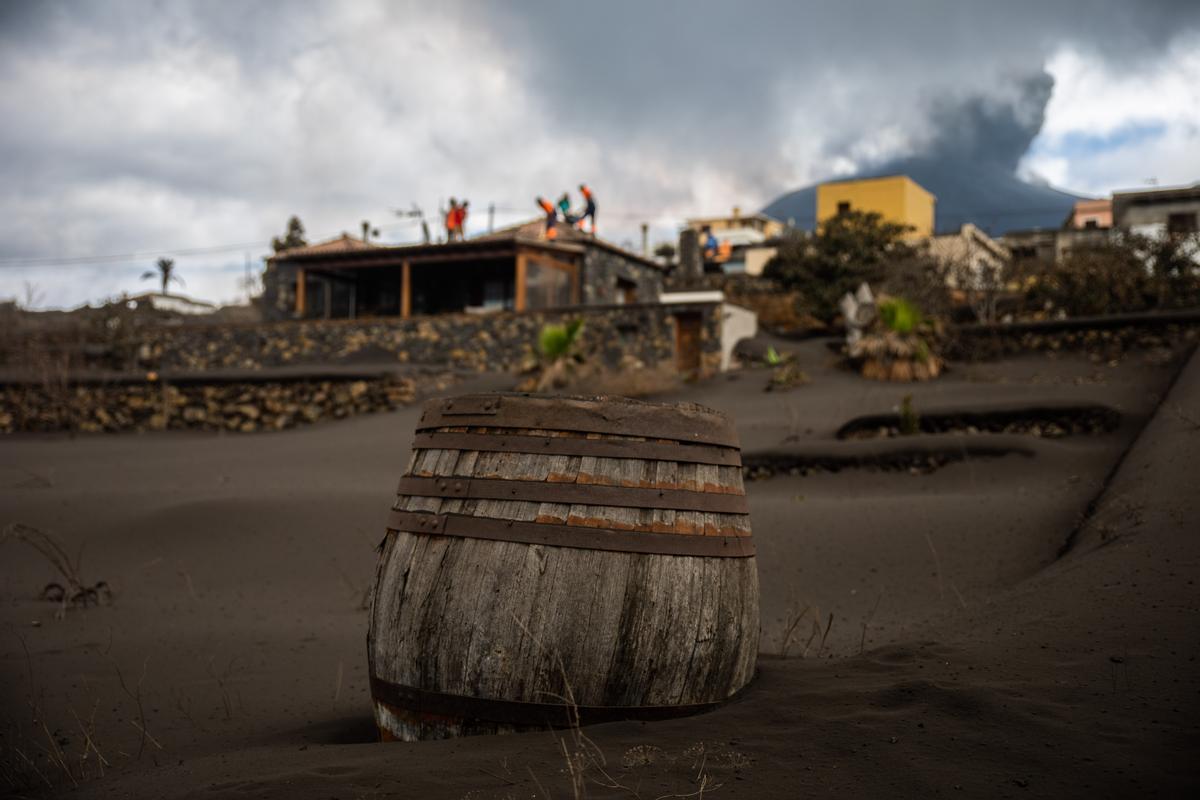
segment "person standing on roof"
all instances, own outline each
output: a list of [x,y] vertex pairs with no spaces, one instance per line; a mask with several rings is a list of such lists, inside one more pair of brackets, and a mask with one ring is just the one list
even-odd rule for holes
[[464,200],[459,207],[456,222],[456,235],[458,241],[465,241],[465,223],[468,213],[469,201]]
[[456,199],[452,197],[449,200],[449,207],[445,214],[444,223],[446,231],[446,241],[451,243],[454,239],[458,215],[458,205]]
[[571,211],[570,200],[568,193],[564,192],[559,199],[557,205],[563,219],[568,225],[574,225],[577,219]]
[[596,232],[596,206],[593,191],[585,184],[580,184],[579,189],[586,203],[585,210],[579,218],[579,223],[581,227],[584,220],[590,219],[590,233],[594,236]]
[[552,240],[557,238],[558,209],[547,200],[539,196],[536,201],[540,208],[546,213],[545,232],[546,238]]

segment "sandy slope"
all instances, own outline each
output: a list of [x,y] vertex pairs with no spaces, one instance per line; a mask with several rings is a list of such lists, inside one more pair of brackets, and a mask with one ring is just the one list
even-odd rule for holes
[[[1200,419],[1200,360],[1193,359],[1120,468],[1092,521],[1057,559],[1080,514],[1152,412],[1174,371],[1134,357],[1116,369],[1039,356],[973,369],[913,392],[919,408],[1020,400],[1105,402],[1126,414],[1122,428],[1106,437],[1029,441],[1030,455],[950,465],[929,476],[858,471],[767,480],[749,485],[760,555],[765,632],[760,676],[742,700],[707,716],[650,725],[623,723],[586,731],[608,759],[610,776],[642,797],[695,792],[702,773],[714,797],[790,797],[817,792],[866,796],[920,794],[1122,796],[1151,789],[1174,795],[1196,787],[1197,703],[1197,481],[1200,434],[1185,418]],[[3,515],[55,530],[74,545],[85,541],[84,573],[115,584],[117,604],[53,620],[47,606],[28,599],[51,574],[29,553],[8,549],[0,559],[0,699],[21,730],[6,732],[6,743],[36,750],[27,698],[34,696],[72,754],[83,744],[70,710],[96,717],[96,741],[113,766],[66,796],[149,797],[524,797],[569,795],[559,743],[551,733],[405,745],[373,746],[365,683],[365,614],[355,608],[373,567],[373,552],[417,413],[407,411],[279,434],[239,437],[164,435],[4,442]],[[819,348],[801,352],[814,384],[784,395],[760,393],[762,372],[694,387],[686,397],[734,412],[747,450],[794,442],[832,447],[829,434],[853,415],[890,410],[902,391],[827,371]],[[804,658],[774,658],[789,618],[806,606],[835,621],[824,647],[814,642]],[[119,687],[118,667],[134,695],[144,665],[141,700],[150,741],[139,759],[138,704]],[[630,790],[592,785],[588,796],[632,797]],[[789,650],[803,652],[806,634]]]

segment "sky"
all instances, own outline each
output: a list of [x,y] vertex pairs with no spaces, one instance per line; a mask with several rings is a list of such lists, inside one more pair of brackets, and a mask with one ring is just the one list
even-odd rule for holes
[[562,0],[285,2],[84,2],[3,0],[0,9],[0,296],[39,308],[69,307],[155,287],[141,277],[159,257],[174,257],[185,295],[222,303],[246,300],[246,271],[256,274],[291,214],[300,215],[311,241],[358,230],[363,219],[380,229],[380,242],[414,241],[420,228],[394,212],[419,207],[434,220],[448,196],[471,199],[468,234],[485,231],[491,204],[496,227],[534,217],[536,195],[556,196],[586,182],[596,190],[602,236],[633,247],[642,221],[651,225],[652,241],[671,240],[684,218],[758,209],[783,192],[934,147],[954,146],[953,109],[1008,105],[1030,120],[1037,135],[994,145],[1021,149],[1019,175],[1092,197],[1116,190],[1200,182],[1200,2],[1061,0],[863,2],[614,0],[585,4]]

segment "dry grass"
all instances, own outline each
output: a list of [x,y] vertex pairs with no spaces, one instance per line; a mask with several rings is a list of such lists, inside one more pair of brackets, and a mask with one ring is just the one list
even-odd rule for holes
[[61,542],[49,534],[36,528],[19,523],[10,523],[0,534],[0,546],[11,541],[25,543],[44,557],[58,573],[62,582],[52,581],[43,588],[40,598],[60,604],[56,616],[61,618],[69,607],[82,607],[112,603],[112,591],[105,581],[89,583],[83,579],[81,572],[82,551],[71,557]]
[[[75,787],[86,781],[104,777],[112,767],[112,761],[98,735],[96,717],[102,701],[97,695],[93,697],[87,715],[81,715],[69,701],[64,710],[71,720],[62,724],[53,724],[44,703],[45,690],[36,683],[32,658],[24,638],[17,634],[25,655],[27,678],[25,703],[28,715],[14,713],[7,719],[4,732],[0,739],[0,779],[14,796],[21,796],[26,792],[52,792],[68,784]],[[138,705],[138,722],[130,720],[131,724],[144,730],[145,720],[140,697],[141,682],[132,694]],[[117,749],[116,755],[126,755]]]
[[[564,760],[564,770],[570,786],[570,797],[574,800],[586,799],[590,786],[623,792],[636,800],[645,800],[638,787],[628,785],[626,775],[610,765],[603,751],[583,730],[579,709],[561,654],[546,647],[524,622],[514,616],[516,623],[539,651],[553,662],[559,673],[563,687],[563,694],[545,693],[546,696],[563,704],[568,715],[568,723],[562,736],[555,730],[555,736]],[[690,782],[698,788],[686,794],[672,793],[656,796],[653,800],[694,797],[699,798],[720,788],[721,784],[714,784],[707,770],[707,751],[700,742],[697,760],[691,765],[694,772]],[[552,800],[552,796],[531,768],[526,768],[541,797]]]

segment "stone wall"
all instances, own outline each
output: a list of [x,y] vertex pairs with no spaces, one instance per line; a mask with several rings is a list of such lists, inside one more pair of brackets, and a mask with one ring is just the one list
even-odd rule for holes
[[697,311],[705,315],[701,339],[704,375],[719,369],[721,320],[717,304],[663,306],[656,303],[516,313],[510,312],[485,315],[458,314],[402,319],[394,318],[299,321],[224,326],[192,325],[145,330],[134,368],[192,372],[222,369],[251,369],[291,365],[353,363],[392,363],[434,365],[479,371],[513,371],[528,366],[536,357],[536,343],[543,326],[580,317],[585,319],[580,348],[614,370],[635,361],[650,366],[675,363],[675,313]]
[[583,293],[582,302],[586,305],[607,305],[621,302],[618,290],[618,278],[635,284],[638,303],[653,303],[662,291],[663,273],[658,269],[627,258],[619,253],[596,246],[586,247],[581,278]]
[[[171,384],[155,381],[78,384],[66,386],[34,383],[0,386],[0,434],[19,432],[70,432],[89,433],[166,430],[224,431],[242,433],[285,429],[326,420],[395,409],[415,401],[417,384],[413,379],[397,376],[383,376],[365,379],[264,381]],[[423,390],[441,389],[451,384],[448,376],[424,379]]]

